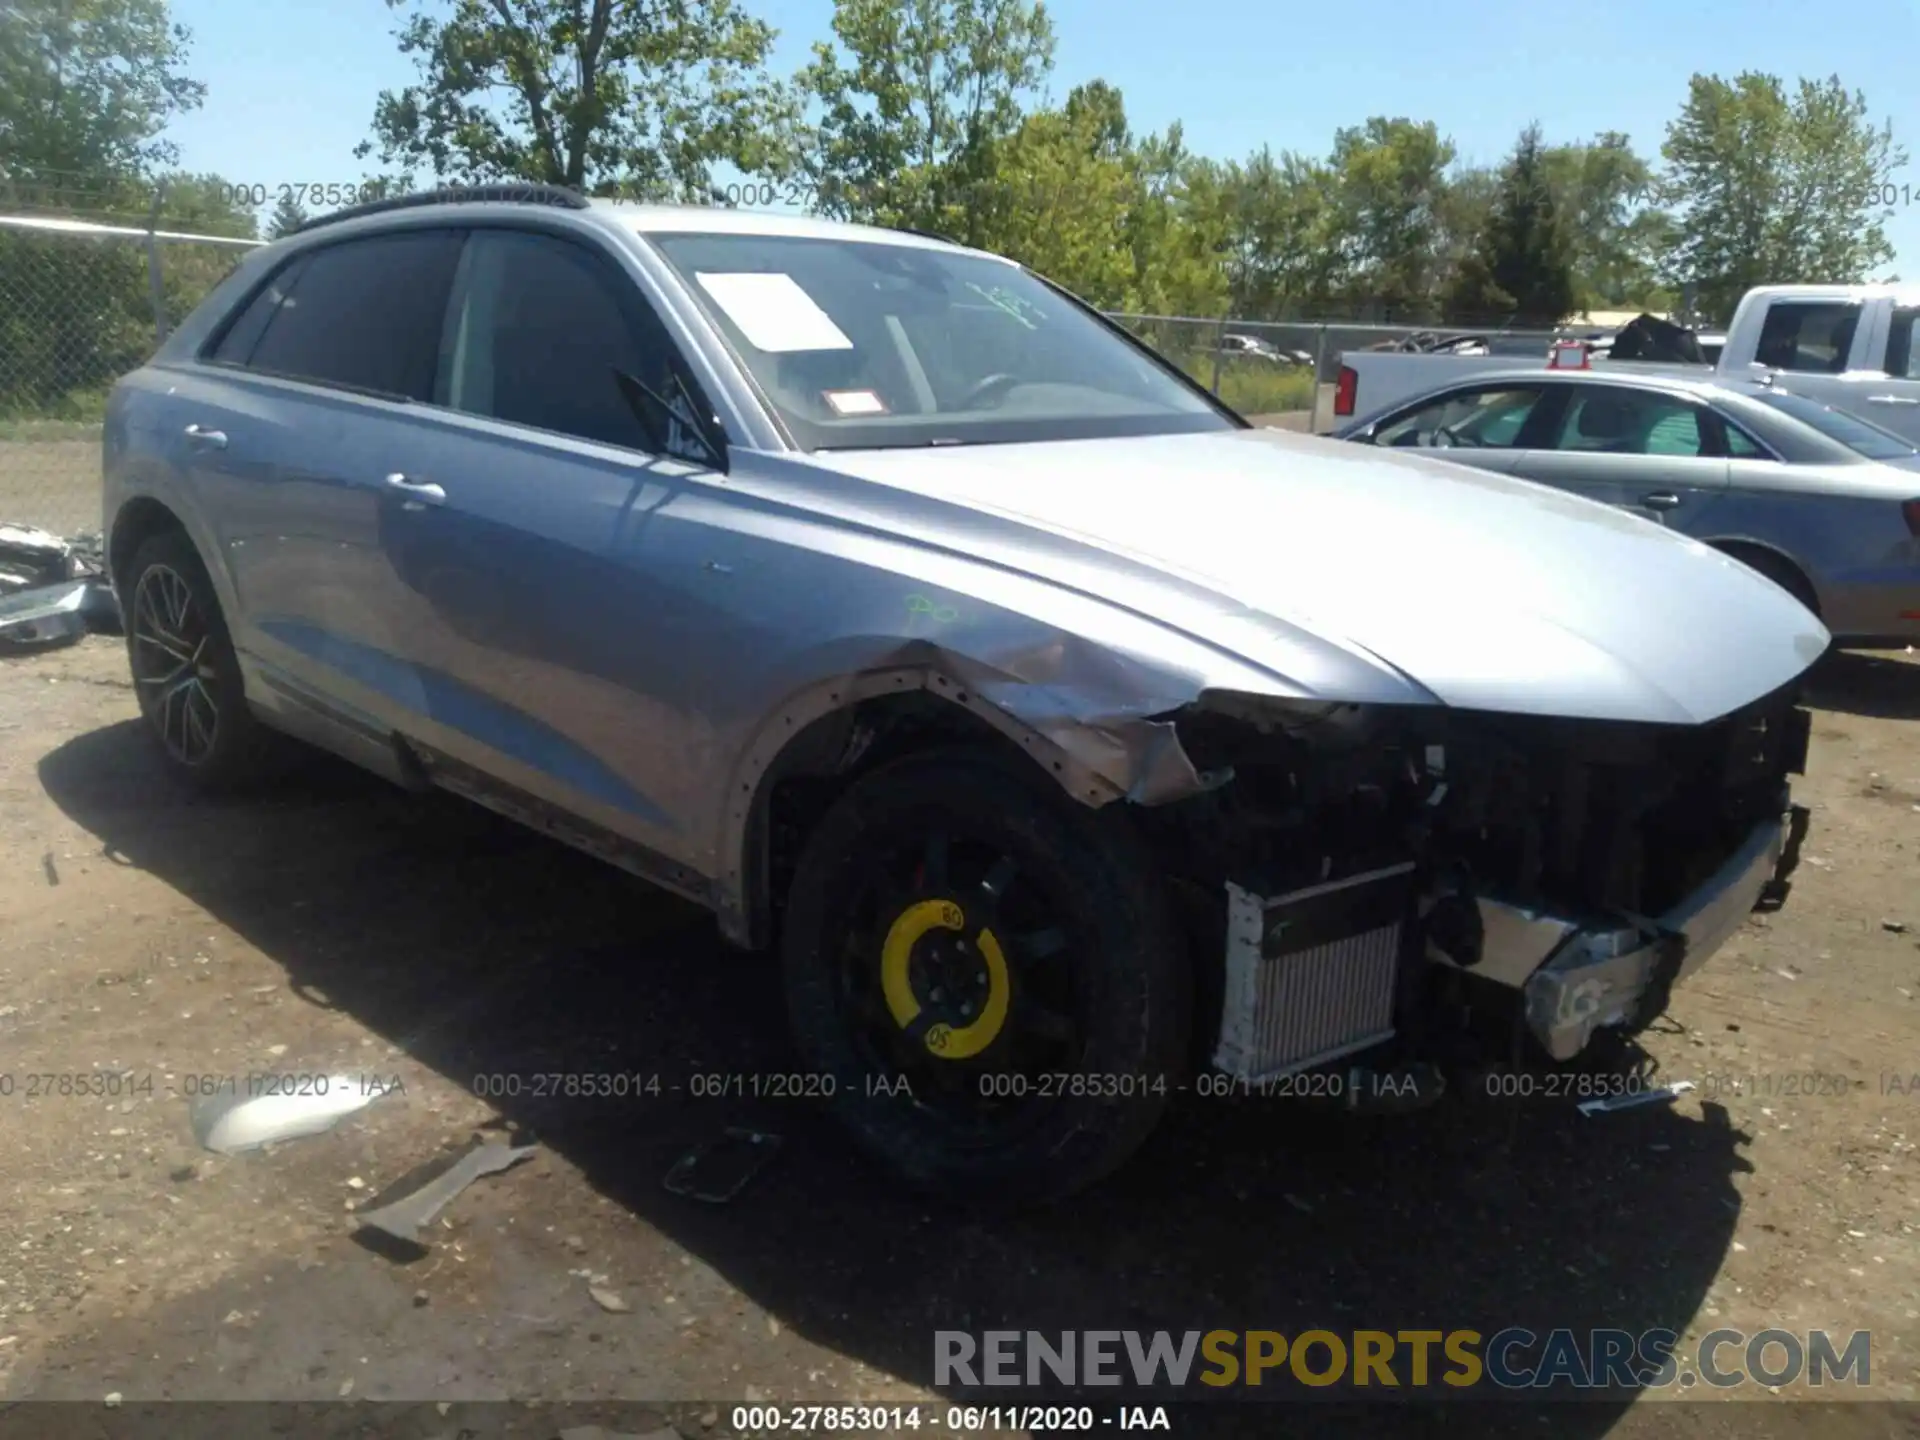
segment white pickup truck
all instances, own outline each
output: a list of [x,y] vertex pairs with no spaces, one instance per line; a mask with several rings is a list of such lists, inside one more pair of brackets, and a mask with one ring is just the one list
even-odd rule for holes
[[[1640,361],[1595,358],[1593,368],[1663,369],[1698,375],[1709,369],[1728,378],[1748,379],[1771,373],[1797,393],[1853,413],[1920,444],[1920,356],[1913,344],[1916,315],[1920,317],[1920,285],[1797,285],[1757,287],[1742,297],[1716,366],[1656,366]],[[1343,353],[1335,387],[1334,414],[1339,424],[1376,414],[1473,371],[1511,370],[1526,363],[1510,355],[1474,356],[1363,351]]]

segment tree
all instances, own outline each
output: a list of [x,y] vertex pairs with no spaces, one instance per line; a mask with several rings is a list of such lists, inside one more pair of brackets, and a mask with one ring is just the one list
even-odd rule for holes
[[1333,214],[1329,231],[1340,257],[1349,299],[1362,305],[1383,307],[1389,316],[1423,316],[1432,312],[1441,279],[1442,208],[1445,202],[1447,172],[1457,152],[1432,123],[1375,116],[1360,126],[1337,130],[1330,164]]
[[1450,306],[1451,289],[1461,269],[1475,252],[1487,224],[1500,183],[1500,168],[1480,165],[1458,165],[1448,173],[1436,204],[1436,281]]
[[1662,153],[1668,165],[1661,193],[1674,212],[1675,235],[1663,271],[1670,284],[1697,287],[1699,306],[1708,315],[1727,316],[1746,289],[1767,282],[1860,282],[1893,254],[1883,226],[1890,212],[1876,203],[1882,182],[1908,158],[1887,124],[1872,125],[1863,94],[1845,90],[1837,76],[1821,81],[1802,79],[1791,95],[1778,76],[1746,71],[1730,81],[1696,73],[1680,115],[1668,127]]
[[[153,211],[155,172],[173,161],[176,150],[161,137],[170,117],[199,105],[204,88],[182,72],[189,34],[171,23],[165,0],[0,0],[0,206],[119,223],[144,223]],[[146,259],[137,247],[114,243],[76,243],[72,237],[8,231],[0,234],[0,414],[97,416],[104,387],[151,351],[154,327]],[[195,204],[207,197],[195,188],[187,198]]]
[[1473,253],[1463,262],[1451,288],[1448,309],[1458,316],[1485,319],[1510,316],[1526,327],[1552,327],[1572,310],[1574,297],[1570,255],[1547,174],[1540,128],[1536,123],[1523,131],[1514,151],[1502,168],[1487,218]]
[[1341,254],[1334,234],[1339,220],[1334,176],[1326,165],[1289,151],[1277,157],[1264,147],[1243,162],[1230,162],[1217,173],[1222,199],[1224,242],[1221,253],[1233,314],[1250,318],[1274,318],[1291,304],[1322,302],[1342,283]]
[[1026,107],[1051,67],[1054,42],[1051,20],[1038,0],[835,0],[832,41],[815,44],[813,61],[798,76],[798,86],[814,107],[817,123],[802,160],[823,214],[929,230],[977,244],[984,234],[996,149],[1020,131]]
[[176,158],[177,148],[160,137],[172,116],[200,105],[206,88],[182,70],[190,36],[187,30],[170,22],[166,0],[0,0],[0,173],[15,181],[145,177]]
[[269,218],[268,225],[269,238],[278,239],[294,232],[309,220],[308,214],[295,195],[290,191],[280,197]]
[[790,96],[763,69],[775,32],[728,0],[387,0],[390,7],[414,10],[397,34],[401,51],[416,58],[420,83],[378,97],[371,139],[355,149],[411,174],[420,167],[449,182],[522,179],[640,198],[710,199],[712,166],[726,160],[750,175],[778,170],[792,116]]
[[1217,167],[1186,150],[1183,129],[1176,121],[1165,133],[1143,137],[1134,148],[1135,192],[1126,223],[1127,244],[1132,255],[1134,303],[1145,313],[1178,316],[1214,316],[1222,313],[1229,296],[1220,254],[1226,243],[1224,214],[1214,177]]
[[1134,256],[1127,239],[1130,211],[1139,198],[1139,182],[1120,93],[1101,81],[1074,89],[1063,109],[1032,113],[999,148],[990,184],[980,203],[981,244],[1018,260],[1104,309],[1125,309],[1134,304]]
[[1661,299],[1655,270],[1671,221],[1654,203],[1657,179],[1649,163],[1634,150],[1628,135],[1606,131],[1589,142],[1547,147],[1542,157],[1566,235],[1574,278],[1574,300],[1576,310],[1644,306]]

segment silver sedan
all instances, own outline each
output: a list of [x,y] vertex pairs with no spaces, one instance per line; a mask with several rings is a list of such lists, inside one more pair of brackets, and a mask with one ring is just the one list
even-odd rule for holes
[[1920,641],[1920,451],[1903,438],[1848,413],[1770,385],[1661,375],[1529,370],[1481,372],[1336,432],[1338,438],[1371,445],[1436,450],[1450,460],[1555,486],[1628,510],[1741,559],[1782,586],[1818,615],[1840,644],[1868,648]]

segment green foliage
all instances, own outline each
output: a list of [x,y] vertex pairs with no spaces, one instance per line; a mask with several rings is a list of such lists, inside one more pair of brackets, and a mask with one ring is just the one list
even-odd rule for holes
[[1136,191],[1122,227],[1132,259],[1134,308],[1154,314],[1210,316],[1223,313],[1229,302],[1228,280],[1219,259],[1224,231],[1211,167],[1185,149],[1182,128],[1176,123],[1163,135],[1147,135],[1136,144],[1133,159]]
[[[155,176],[177,153],[162,137],[170,117],[199,105],[205,88],[183,73],[188,33],[170,22],[165,0],[0,0],[0,209],[139,225],[153,217]],[[151,350],[155,332],[145,255],[128,241],[0,231],[0,415],[85,419],[108,383]],[[161,224],[205,228],[239,224],[231,204],[221,205],[215,177],[178,177],[157,213]]]
[[372,136],[355,154],[454,183],[516,178],[564,184],[602,194],[701,200],[710,198],[713,166],[724,161],[752,174],[780,168],[780,139],[793,120],[791,96],[764,71],[774,32],[732,0],[387,0],[412,12],[398,33],[399,48],[417,62],[419,83],[379,96]]
[[1454,317],[1484,321],[1511,320],[1524,328],[1553,327],[1573,309],[1575,295],[1570,253],[1558,211],[1538,124],[1523,132],[1512,155],[1501,169],[1475,248],[1460,261],[1447,291],[1447,308]]
[[171,116],[200,105],[206,87],[183,74],[189,32],[170,23],[166,0],[0,0],[0,172],[15,180],[63,177],[142,177],[174,160],[178,150],[160,137]]
[[[815,128],[802,144],[800,162],[823,213],[841,218],[926,230],[976,244],[984,238],[997,202],[990,189],[997,176],[1000,149],[1020,133],[1027,108],[1052,65],[1054,38],[1050,18],[1038,0],[835,0],[832,42],[818,42],[797,83],[815,113]],[[1058,137],[1030,136],[1025,158],[1032,163],[1034,146],[1058,142]]]
[[1104,85],[1074,90],[1064,108],[1029,115],[1014,133],[999,145],[991,182],[975,191],[977,244],[1013,257],[1075,292],[1086,302],[1108,309],[1130,308],[1136,300],[1134,255],[1126,233],[1127,220],[1141,193],[1119,93]]
[[1657,179],[1647,160],[1635,152],[1627,135],[1608,131],[1587,142],[1547,147],[1542,157],[1566,238],[1573,272],[1575,309],[1583,311],[1640,306],[1656,292],[1655,265],[1671,219],[1652,204]]
[[1375,116],[1361,126],[1337,130],[1330,164],[1333,192],[1333,236],[1344,261],[1344,284],[1349,294],[1365,296],[1396,319],[1429,319],[1440,280],[1448,170],[1456,152],[1432,123]]
[[281,196],[268,220],[268,237],[276,239],[291,234],[307,222],[310,217],[296,196],[290,192]]
[[1893,255],[1883,226],[1890,213],[1874,202],[1879,185],[1906,160],[1906,151],[1894,143],[1890,124],[1872,125],[1863,94],[1845,89],[1837,76],[1821,81],[1802,79],[1792,93],[1777,76],[1748,72],[1729,80],[1695,74],[1680,116],[1669,125],[1662,151],[1668,167],[1659,190],[1674,214],[1672,242],[1660,270],[1669,284],[1697,286],[1701,310],[1728,316],[1745,289],[1764,283],[1861,281]]
[[[1056,37],[1043,0],[834,0],[830,33],[789,81],[766,72],[774,32],[750,12],[756,0],[387,0],[401,15],[396,43],[417,67],[416,83],[380,95],[361,155],[380,161],[379,194],[435,183],[520,178],[639,198],[716,201],[715,168],[803,183],[816,209],[831,216],[931,231],[1015,257],[1099,307],[1150,315],[1403,322],[1508,318],[1541,325],[1585,308],[1670,310],[1684,290],[1720,318],[1753,283],[1863,279],[1890,256],[1878,188],[1907,156],[1841,82],[1696,75],[1664,142],[1662,169],[1617,131],[1550,146],[1532,126],[1499,168],[1464,164],[1435,124],[1379,115],[1336,131],[1325,154],[1259,149],[1237,160],[1194,155],[1179,125],[1136,136],[1119,89],[1098,79],[1049,98]],[[215,176],[173,173],[166,124],[205,93],[184,71],[188,33],[171,23],[166,0],[0,0],[0,207],[239,237],[256,236],[260,219]],[[0,414],[90,415],[104,386],[150,347],[154,327],[145,257],[135,244],[0,233]],[[1167,354],[1248,414],[1306,407],[1316,381],[1300,371],[1216,354],[1190,324],[1160,336]],[[238,250],[175,245],[166,250],[164,309],[175,320],[234,264]],[[296,200],[267,216],[268,234],[283,235],[307,218]]]

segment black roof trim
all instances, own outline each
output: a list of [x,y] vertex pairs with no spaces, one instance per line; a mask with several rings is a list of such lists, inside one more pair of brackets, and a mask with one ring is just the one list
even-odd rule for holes
[[299,234],[332,224],[369,215],[442,204],[490,202],[545,205],[577,210],[589,209],[590,202],[576,190],[555,184],[524,182],[497,183],[443,187],[434,190],[386,198],[348,207],[307,221],[291,233]]

